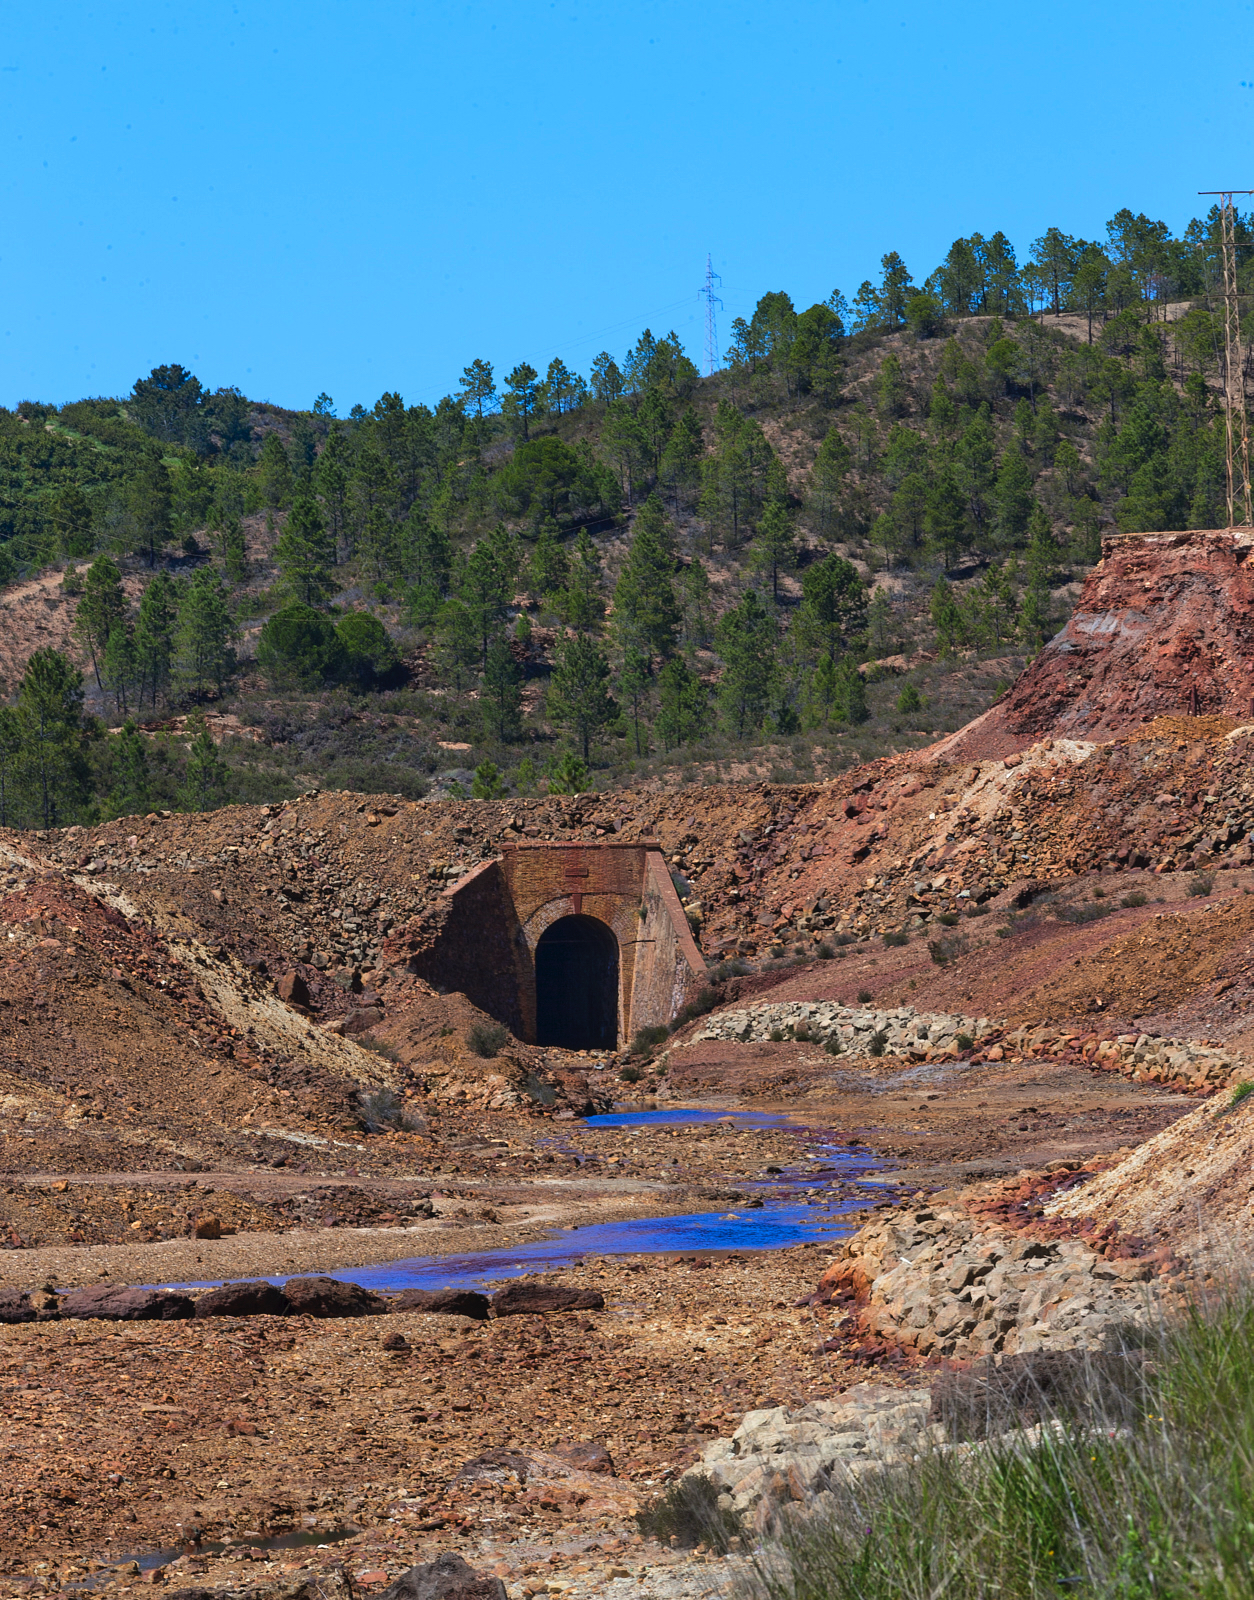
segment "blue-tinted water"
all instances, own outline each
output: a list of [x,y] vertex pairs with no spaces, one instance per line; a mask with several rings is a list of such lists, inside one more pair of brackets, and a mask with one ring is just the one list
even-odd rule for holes
[[[868,1175],[881,1165],[872,1151],[861,1145],[851,1146],[830,1135],[812,1140],[820,1161],[788,1168],[764,1180],[737,1179],[742,1190],[847,1186],[863,1192],[816,1204],[799,1204],[789,1198],[765,1198],[759,1206],[731,1203],[721,1211],[639,1219],[565,1229],[544,1240],[454,1256],[418,1256],[376,1265],[338,1270],[323,1275],[385,1293],[396,1293],[408,1288],[474,1288],[539,1271],[564,1269],[585,1257],[700,1252],[754,1252],[780,1249],[822,1238],[835,1239],[853,1232],[842,1213],[862,1208],[890,1185]],[[588,1126],[601,1128],[715,1123],[729,1120],[746,1127],[800,1126],[787,1115],[681,1108],[644,1111],[617,1111],[585,1119]],[[156,1286],[171,1288],[212,1287],[221,1279]],[[267,1280],[280,1285],[288,1280],[276,1276]]]

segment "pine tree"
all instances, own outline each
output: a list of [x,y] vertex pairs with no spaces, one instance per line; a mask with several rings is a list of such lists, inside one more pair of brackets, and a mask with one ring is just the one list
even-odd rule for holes
[[502,775],[491,760],[484,760],[474,771],[471,794],[474,799],[494,800],[502,798],[506,792],[506,785]]
[[909,391],[899,358],[895,353],[890,351],[881,362],[877,383],[877,404],[881,416],[889,421],[905,414]]
[[75,615],[74,632],[87,648],[98,687],[103,688],[101,672],[109,639],[114,627],[126,613],[126,598],[122,587],[120,570],[109,554],[102,554],[92,563],[85,576]]
[[211,568],[205,567],[196,572],[180,604],[175,635],[176,671],[186,691],[199,698],[204,695],[211,682],[221,692],[225,679],[234,668],[235,660],[231,643],[237,631],[229,610],[224,586]]
[[709,718],[709,697],[707,687],[680,657],[673,657],[662,669],[658,678],[659,710],[655,725],[667,751],[689,742],[704,732]]
[[123,621],[117,621],[110,632],[102,669],[103,685],[113,697],[118,713],[125,718],[134,699],[139,676],[138,659],[132,629]]
[[930,604],[931,619],[936,630],[938,651],[943,655],[950,654],[965,642],[966,632],[961,612],[948,582],[942,576],[933,588]]
[[738,605],[725,613],[715,628],[715,646],[725,666],[718,692],[726,724],[738,739],[760,728],[768,710],[777,649],[776,625],[754,590],[749,590]]
[[482,677],[483,691],[481,702],[486,730],[503,743],[516,736],[520,728],[521,673],[505,640],[498,637],[488,648]]
[[187,811],[205,811],[225,802],[229,777],[229,769],[220,754],[201,716],[189,719],[188,732],[193,735],[189,750],[183,784],[179,794],[180,808]]
[[109,814],[114,817],[139,814],[147,811],[152,803],[152,787],[146,742],[133,721],[128,719],[113,745],[112,782],[106,808]]
[[142,707],[145,690],[154,709],[158,698],[165,693],[170,679],[173,657],[173,640],[177,617],[178,602],[174,584],[168,573],[163,571],[156,574],[145,590],[141,600],[135,634],[136,655],[139,675],[138,698]]
[[946,468],[940,472],[927,492],[923,523],[931,545],[941,553],[944,566],[948,571],[954,557],[966,542],[967,523],[965,502],[952,472]]
[[277,432],[266,433],[259,460],[260,476],[265,503],[272,508],[280,509],[287,504],[291,494],[292,484],[291,468],[287,452],[282,440]]
[[682,614],[682,639],[685,650],[691,652],[704,647],[710,642],[712,623],[712,606],[709,574],[700,559],[694,556],[681,570],[679,581],[679,596]]
[[521,362],[505,378],[507,393],[502,409],[525,441],[529,439],[529,425],[537,410],[538,391],[537,386],[538,372],[526,362]]
[[551,680],[548,698],[549,714],[553,721],[570,729],[579,745],[584,762],[588,761],[591,744],[618,715],[618,707],[609,692],[610,667],[605,655],[590,639],[577,635],[562,641],[557,650],[557,664]]
[[75,817],[88,792],[88,776],[80,745],[82,690],[82,676],[60,652],[50,648],[37,649],[29,658],[17,698],[16,713],[19,726],[21,779],[38,826],[47,829]]
[[868,641],[872,649],[882,656],[889,651],[892,617],[891,602],[887,591],[882,587],[876,587],[872,594],[867,614]]
[[797,552],[791,519],[786,506],[780,498],[772,498],[765,507],[754,538],[751,556],[753,566],[758,570],[769,574],[773,603],[779,604],[778,585],[780,571],[789,569],[795,564]]
[[248,566],[245,537],[242,525],[238,518],[230,518],[224,526],[224,562],[226,573],[233,584],[242,585],[248,580]]
[[332,567],[334,563],[335,547],[316,502],[311,495],[301,494],[295,499],[275,548],[274,556],[285,586],[298,601],[313,606],[323,605],[335,589]]
[[451,686],[459,698],[469,682],[469,670],[479,658],[480,643],[475,619],[470,610],[460,599],[450,599],[441,605],[435,619],[434,656],[436,666],[441,675]]
[[18,826],[18,803],[20,768],[22,749],[22,726],[17,713],[12,707],[0,706],[0,828],[12,828]]
[[673,532],[659,498],[654,494],[648,498],[635,519],[629,551],[614,591],[614,631],[624,657],[633,650],[650,659],[656,656],[664,660],[674,653],[681,614],[672,583],[675,566]]
[[999,538],[1004,546],[1011,546],[1021,543],[1027,526],[1033,503],[1031,471],[1020,449],[1012,442],[1004,451],[998,472],[994,494],[997,511],[997,527]]
[[559,615],[568,626],[580,633],[590,633],[600,626],[605,612],[602,571],[600,555],[585,529],[581,528],[572,550],[570,578],[565,590],[556,597]]
[[529,563],[529,586],[540,596],[546,599],[559,593],[568,583],[570,575],[570,560],[560,539],[558,525],[552,516],[543,519]]
[[618,691],[632,722],[636,757],[641,758],[648,750],[647,734],[642,734],[642,727],[653,683],[651,658],[633,645],[626,650],[617,678]]
[[839,430],[833,425],[824,438],[817,453],[810,477],[809,494],[810,506],[816,517],[817,529],[821,536],[827,536],[838,523],[839,507],[847,476],[853,465],[852,455]]
[[845,643],[864,629],[866,620],[866,588],[856,568],[849,562],[833,553],[807,568],[802,579],[803,600],[795,624],[801,631],[801,636],[815,653],[826,653],[836,658],[842,653]]
[[163,465],[154,464],[131,480],[126,493],[126,513],[131,535],[131,548],[145,555],[150,568],[155,567],[160,553],[170,538],[172,493],[169,475]]

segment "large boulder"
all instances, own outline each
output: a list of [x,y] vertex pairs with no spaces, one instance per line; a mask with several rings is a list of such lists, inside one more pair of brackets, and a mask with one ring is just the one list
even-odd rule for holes
[[459,1555],[444,1552],[431,1562],[412,1567],[385,1590],[379,1600],[507,1600],[507,1592],[501,1579],[476,1573]]
[[412,1288],[403,1291],[391,1300],[391,1309],[397,1312],[416,1311],[437,1314],[461,1315],[483,1320],[489,1318],[490,1304],[488,1297],[476,1291],[455,1289],[427,1290]]
[[276,992],[279,998],[289,1004],[307,1010],[312,1007],[312,998],[304,976],[297,970],[293,969],[282,974],[276,982]]
[[37,1319],[38,1313],[27,1292],[9,1288],[0,1289],[0,1324],[13,1324],[33,1322]]
[[229,1283],[200,1297],[195,1303],[195,1314],[198,1318],[218,1316],[286,1315],[290,1309],[288,1298],[284,1291],[264,1280]]
[[388,1309],[387,1302],[380,1296],[353,1283],[347,1283],[325,1276],[288,1279],[284,1287],[291,1314],[321,1317],[348,1317],[377,1314]]
[[70,1319],[145,1320],[176,1320],[194,1316],[194,1302],[187,1294],[113,1285],[99,1285],[71,1291],[61,1298],[58,1309],[61,1317]]
[[576,1441],[554,1445],[551,1453],[580,1471],[591,1474],[616,1475],[615,1463],[604,1444],[588,1441]]
[[578,1289],[556,1283],[519,1281],[507,1284],[493,1294],[491,1304],[496,1316],[604,1309],[604,1298],[598,1291]]

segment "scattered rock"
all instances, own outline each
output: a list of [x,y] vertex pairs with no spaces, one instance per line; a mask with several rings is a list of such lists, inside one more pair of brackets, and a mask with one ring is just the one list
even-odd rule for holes
[[403,1334],[396,1332],[390,1332],[381,1339],[381,1347],[385,1350],[395,1352],[402,1352],[407,1351],[411,1348],[408,1341]]
[[507,1600],[507,1592],[501,1579],[476,1573],[459,1555],[444,1552],[432,1562],[413,1567],[382,1592],[381,1600]]
[[356,1284],[343,1282],[326,1276],[315,1276],[289,1279],[284,1288],[291,1314],[321,1317],[346,1317],[377,1314],[387,1309],[387,1302],[380,1296]]
[[290,1309],[288,1298],[283,1290],[262,1280],[230,1283],[201,1296],[195,1303],[195,1316],[200,1317],[220,1316],[285,1315]]
[[616,1476],[615,1464],[609,1452],[604,1445],[594,1442],[573,1442],[554,1446],[551,1453],[584,1472]]
[[312,1007],[312,1000],[308,986],[303,976],[295,970],[289,970],[276,981],[276,992],[279,998],[285,1002],[306,1009]]
[[216,1240],[222,1238],[222,1226],[221,1219],[217,1216],[210,1213],[196,1217],[192,1227],[192,1237],[198,1239],[205,1239]]
[[490,1315],[489,1297],[475,1291],[452,1289],[429,1291],[411,1287],[391,1300],[391,1309],[398,1312],[417,1311],[438,1314],[462,1315],[485,1321]]
[[604,1310],[604,1298],[598,1291],[576,1289],[558,1284],[519,1281],[505,1285],[492,1295],[491,1304],[496,1316],[587,1310]]
[[11,1324],[34,1322],[38,1315],[37,1309],[31,1303],[29,1295],[25,1292],[14,1289],[0,1289],[0,1323]]
[[59,1316],[70,1319],[149,1320],[176,1320],[194,1316],[194,1301],[186,1294],[120,1286],[101,1285],[71,1291],[59,1300]]

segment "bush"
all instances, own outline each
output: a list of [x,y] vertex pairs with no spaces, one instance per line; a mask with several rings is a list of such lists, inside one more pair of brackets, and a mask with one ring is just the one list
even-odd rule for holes
[[817,950],[817,955],[820,960],[828,960],[832,959],[834,953],[832,945],[825,941],[818,945]]
[[1100,886],[1094,887],[1092,898],[1095,900],[1099,900],[1106,897],[1106,890]]
[[359,1096],[359,1111],[361,1124],[367,1132],[378,1133],[397,1126],[402,1110],[402,1102],[395,1092],[389,1088],[385,1087],[370,1091],[363,1091]]
[[959,918],[957,914],[952,912],[946,912],[938,915],[937,919],[943,926],[950,927],[957,925]]
[[667,1039],[670,1031],[666,1025],[649,1025],[638,1030],[630,1045],[630,1054],[637,1056],[646,1056],[652,1054],[656,1047]]
[[857,1002],[861,1005],[865,1005],[872,1001],[873,995],[871,991],[864,988],[858,990],[856,996]]
[[783,1029],[776,1027],[771,1030],[769,1034],[769,1038],[771,1042],[783,1042],[786,1036]]
[[741,1520],[734,1512],[718,1507],[719,1490],[704,1476],[682,1477],[669,1487],[661,1499],[637,1513],[638,1525],[645,1536],[666,1545],[673,1539],[680,1548],[690,1549],[704,1543],[722,1555],[729,1550],[731,1538],[743,1536]]
[[839,1036],[835,1034],[828,1037],[824,1044],[824,1049],[826,1053],[834,1056],[844,1053],[844,1046]]
[[956,1037],[956,1042],[960,1052],[966,1052],[973,1049],[975,1040],[970,1036],[960,1033]]
[[381,622],[369,613],[356,611],[341,619],[335,630],[344,650],[343,676],[353,680],[362,688],[369,688],[397,677],[400,665],[400,654],[394,642]]
[[275,684],[292,687],[315,687],[338,680],[343,674],[347,659],[345,647],[331,618],[304,603],[293,603],[275,612],[262,628],[258,643],[257,659],[260,667]]
[[1208,896],[1212,893],[1214,886],[1214,878],[1212,874],[1198,872],[1189,882],[1187,886],[1187,893],[1189,897],[1203,897]]
[[883,1030],[878,1030],[872,1034],[868,1048],[870,1056],[878,1058],[884,1055],[887,1044],[887,1033]]
[[1126,908],[1131,908],[1143,906],[1148,903],[1148,897],[1146,893],[1138,890],[1130,893],[1122,898],[1121,905]]
[[627,1064],[621,1068],[619,1075],[620,1080],[633,1084],[639,1082],[643,1076],[641,1069],[635,1065]]
[[489,1059],[495,1058],[510,1036],[508,1030],[498,1023],[474,1023],[468,1031],[466,1038],[467,1045],[471,1052],[480,1058]]
[[1073,924],[1082,925],[1105,917],[1113,913],[1114,906],[1097,903],[1062,906],[1056,907],[1055,914],[1058,919]]
[[670,1032],[675,1032],[689,1022],[709,1013],[719,1003],[719,996],[716,990],[706,987],[676,1015],[670,1026]]
[[909,944],[909,934],[904,930],[886,932],[883,937],[883,944],[888,947],[902,947]]
[[933,962],[940,966],[944,966],[955,960],[965,952],[968,946],[968,939],[966,935],[949,935],[928,942],[929,953]]
[[739,958],[733,958],[720,961],[708,969],[710,978],[717,983],[722,983],[733,977],[747,974],[750,970],[748,964]]
[[907,682],[903,687],[897,699],[896,706],[898,713],[909,714],[923,710],[926,703],[924,698],[915,684]]

